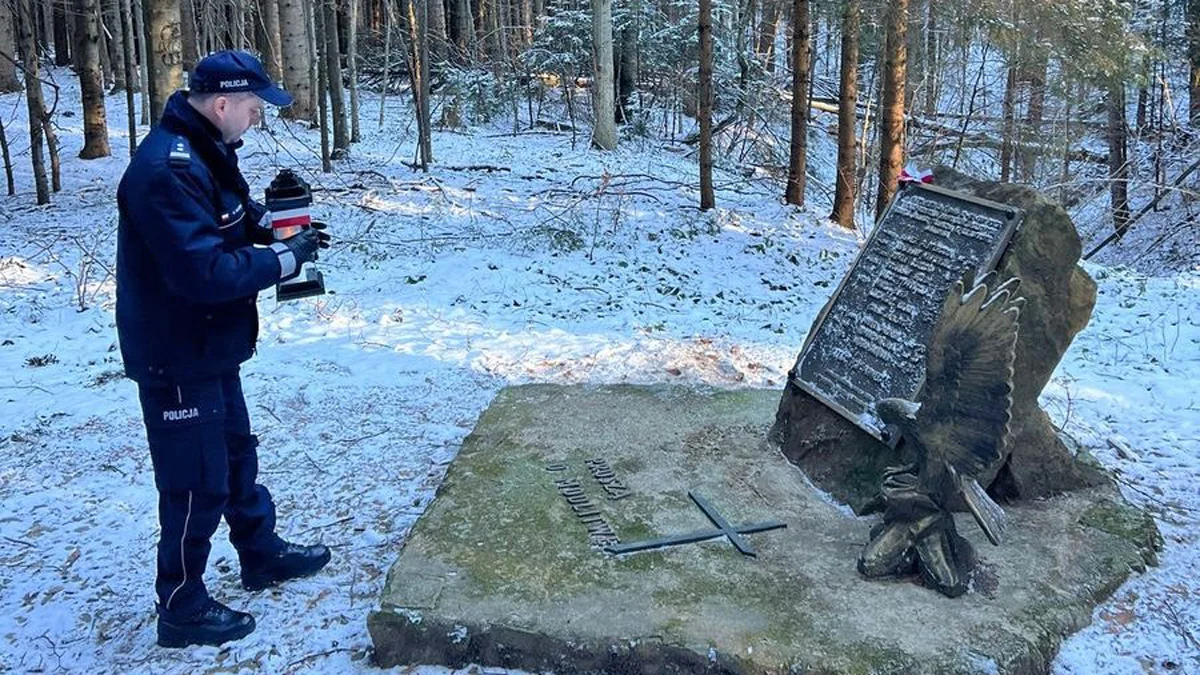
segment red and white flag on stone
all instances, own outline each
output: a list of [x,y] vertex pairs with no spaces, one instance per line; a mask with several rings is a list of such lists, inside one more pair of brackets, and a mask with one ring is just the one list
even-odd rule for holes
[[931,170],[927,169],[920,169],[913,163],[909,163],[904,168],[899,178],[899,182],[908,182],[933,183],[933,174]]

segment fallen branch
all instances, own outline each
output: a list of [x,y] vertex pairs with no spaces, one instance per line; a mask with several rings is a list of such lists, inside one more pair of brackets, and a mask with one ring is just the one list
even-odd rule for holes
[[[986,148],[997,151],[1001,151],[1003,145],[1001,141],[979,134],[969,134],[962,137],[961,147],[967,147]],[[1067,150],[1067,158],[1073,162],[1086,162],[1102,164],[1107,164],[1108,159],[1106,155],[1081,149]],[[953,149],[960,146],[958,139],[952,141],[934,142],[916,148],[912,151],[912,155],[919,155],[938,152]],[[1061,148],[1057,148],[1034,144],[1024,143],[1015,143],[1013,147],[1043,156],[1054,156],[1061,152]]]
[[332,655],[336,653],[352,651],[351,647],[337,647],[321,652],[313,653],[294,661],[286,666],[285,670],[293,673],[292,669],[300,665],[308,662],[312,660]]
[[298,533],[296,536],[299,537],[310,532],[322,529],[347,522],[352,520],[354,516],[347,516],[337,520],[324,524],[311,527]]
[[[1116,230],[1082,257],[1084,261],[1088,260],[1101,250],[1111,243],[1123,237],[1130,227],[1161,201],[1164,196],[1173,192],[1173,190],[1164,190],[1122,226]],[[1176,188],[1194,171],[1200,166],[1200,159],[1197,160],[1181,173],[1172,184],[1172,188]]]
[[352,444],[380,436],[391,431],[390,426],[378,432],[364,436],[350,439],[337,439],[338,443]]

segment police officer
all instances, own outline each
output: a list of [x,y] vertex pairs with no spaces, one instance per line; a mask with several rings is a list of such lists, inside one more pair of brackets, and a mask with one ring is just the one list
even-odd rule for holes
[[224,515],[241,564],[241,582],[247,590],[259,590],[288,579],[314,574],[328,563],[331,551],[322,545],[303,546],[285,542],[275,532],[275,508],[267,488],[257,484],[257,438],[251,432],[238,369],[254,352],[258,329],[256,293],[294,275],[328,243],[321,224],[283,242],[272,242],[269,212],[250,198],[248,186],[238,168],[236,152],[242,135],[262,118],[264,102],[285,107],[293,98],[273,83],[258,60],[245,52],[219,51],[196,64],[188,91],[175,92],[168,100],[160,122],[141,143],[118,187],[117,327],[126,374],[137,383],[159,498],[160,536],[157,555],[158,643],[165,647],[221,643],[242,638],[255,629],[253,616],[226,607],[209,596],[203,581],[212,536]]

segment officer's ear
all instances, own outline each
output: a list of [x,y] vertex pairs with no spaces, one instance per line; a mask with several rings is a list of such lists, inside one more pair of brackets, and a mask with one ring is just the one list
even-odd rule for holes
[[218,95],[214,97],[212,104],[212,111],[222,117],[227,113],[229,106],[233,103],[230,97],[226,95]]

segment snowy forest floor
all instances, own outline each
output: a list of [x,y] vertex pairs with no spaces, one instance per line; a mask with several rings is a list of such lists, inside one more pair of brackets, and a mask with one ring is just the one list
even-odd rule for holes
[[[329,223],[336,242],[321,262],[331,294],[283,304],[264,292],[259,354],[242,368],[248,403],[261,446],[261,479],[276,496],[283,536],[332,546],[334,561],[319,576],[255,595],[240,590],[236,558],[221,529],[215,539],[206,580],[214,596],[259,618],[256,633],[224,648],[158,649],[154,644],[153,589],[156,499],[134,384],[122,378],[113,320],[116,185],[127,161],[123,97],[108,98],[113,157],[85,162],[74,158],[83,142],[77,94],[64,84],[59,118],[64,187],[50,206],[34,207],[23,98],[0,96],[0,107],[17,167],[18,194],[0,201],[0,503],[0,672],[373,672],[365,621],[409,529],[428,504],[465,435],[499,388],[516,383],[672,383],[781,388],[811,322],[857,252],[860,238],[826,223],[823,198],[804,211],[782,206],[774,185],[718,170],[716,211],[698,212],[695,161],[675,144],[632,138],[611,154],[595,153],[566,133],[505,134],[499,127],[434,134],[435,165],[427,175],[406,167],[414,141],[407,107],[392,102],[384,131],[375,124],[378,99],[364,96],[363,139],[332,174],[319,174],[318,132],[272,120],[272,133],[252,131],[240,156],[257,197],[280,167],[297,168],[315,187],[314,216]],[[1095,613],[1092,626],[1067,640],[1054,666],[1055,673],[1200,673],[1200,269],[1145,274],[1125,268],[1087,265],[1101,290],[1092,321],[1066,354],[1042,400],[1054,421],[1115,471],[1128,498],[1153,512],[1167,543],[1159,566],[1133,578]],[[448,673],[443,667],[423,666],[398,672]]]

